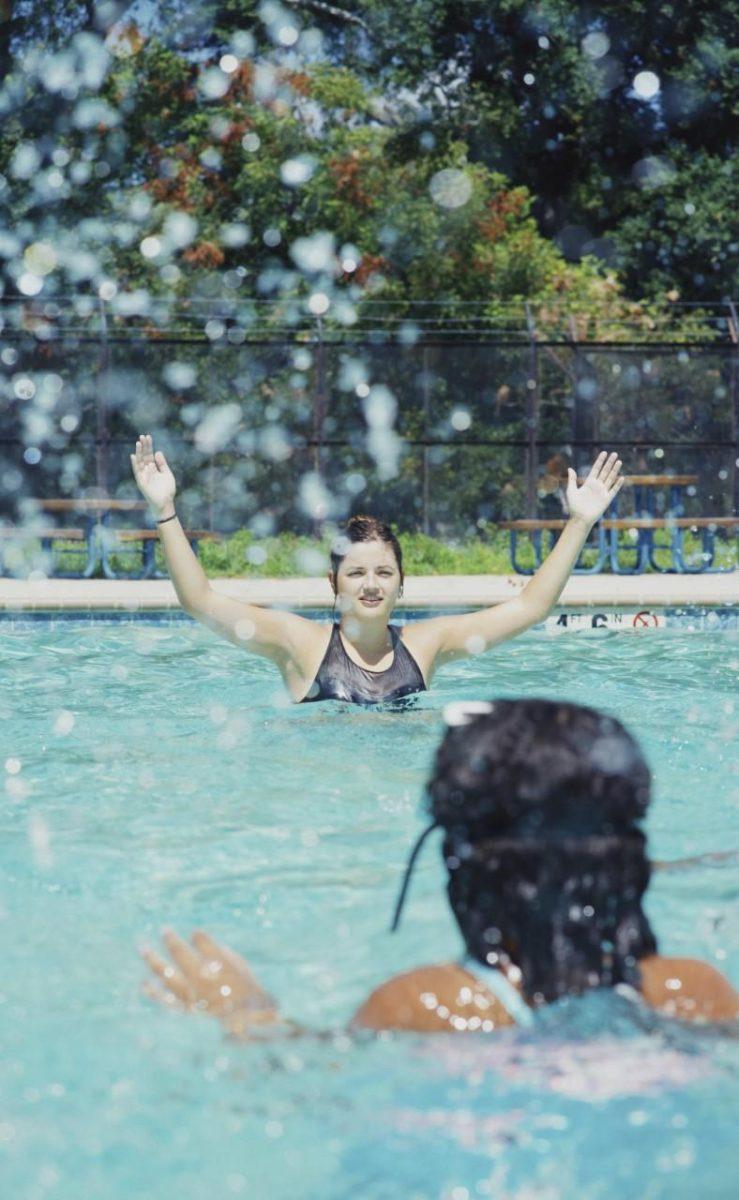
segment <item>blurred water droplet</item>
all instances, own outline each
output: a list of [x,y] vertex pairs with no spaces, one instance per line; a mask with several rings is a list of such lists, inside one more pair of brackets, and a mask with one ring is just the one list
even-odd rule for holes
[[148,236],[141,241],[139,248],[142,255],[146,258],[152,259],[156,257],[160,254],[162,247],[160,239],[154,236]]
[[204,70],[198,80],[198,89],[203,98],[207,100],[222,98],[228,91],[230,84],[230,77],[219,67],[212,67]]
[[472,191],[472,182],[470,178],[463,170],[448,168],[438,172],[433,175],[429,184],[429,190],[433,201],[443,207],[452,209],[463,206],[470,198]]
[[18,289],[23,295],[32,296],[38,295],[41,291],[43,287],[43,278],[31,272],[24,272],[18,278]]
[[590,58],[596,60],[607,54],[610,47],[610,41],[607,35],[601,31],[592,31],[583,38],[581,42],[581,47],[584,53]]
[[308,181],[314,173],[317,161],[310,155],[301,155],[287,160],[281,164],[280,173],[282,181],[289,186],[298,186]]
[[54,732],[59,736],[65,736],[71,732],[75,724],[75,718],[73,713],[68,710],[61,709],[57,714],[54,721]]
[[241,420],[241,409],[238,404],[233,403],[218,406],[209,410],[195,431],[195,443],[197,448],[204,453],[212,454],[226,446],[233,436]]
[[25,142],[19,144],[15,149],[10,160],[10,174],[17,179],[30,179],[41,166],[41,156],[34,143]]
[[459,408],[453,411],[450,420],[452,427],[458,431],[465,431],[470,428],[472,421],[472,417],[468,410]]
[[333,233],[321,230],[309,237],[297,238],[290,247],[290,256],[301,270],[312,273],[329,272],[335,264],[335,239]]
[[295,556],[296,564],[301,571],[308,575],[312,575],[316,576],[324,574],[328,569],[329,564],[326,555],[316,548],[304,547],[297,550]]
[[333,510],[333,498],[320,475],[316,472],[308,472],[301,478],[299,486],[299,506],[306,515],[315,520],[325,519]]
[[663,186],[671,182],[675,176],[676,172],[675,167],[667,160],[658,156],[647,156],[636,163],[632,170],[632,177],[639,187],[647,189]]
[[198,223],[190,214],[183,212],[174,212],[169,214],[165,220],[163,228],[164,240],[168,246],[178,249],[188,246],[194,238],[198,228]]
[[34,242],[26,248],[23,255],[25,264],[30,271],[37,275],[43,276],[52,272],[57,265],[58,257],[54,247],[45,242]]
[[314,315],[320,316],[326,313],[330,306],[330,301],[326,293],[320,291],[311,294],[307,303],[308,310]]
[[37,812],[33,812],[29,815],[28,832],[34,864],[41,870],[49,870],[53,864],[53,857],[51,849],[51,838],[48,826],[44,819]]
[[641,71],[634,77],[632,85],[635,93],[641,99],[651,99],[660,91],[660,81],[658,76],[654,72],[648,71]]

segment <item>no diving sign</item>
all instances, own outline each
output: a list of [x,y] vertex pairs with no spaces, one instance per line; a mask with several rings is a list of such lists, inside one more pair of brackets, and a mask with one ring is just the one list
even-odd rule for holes
[[[655,613],[648,610],[644,610],[637,613],[633,616],[632,623],[633,628],[638,629],[643,629],[659,627],[660,623],[660,617]],[[664,618],[662,618],[662,624],[664,624]]]

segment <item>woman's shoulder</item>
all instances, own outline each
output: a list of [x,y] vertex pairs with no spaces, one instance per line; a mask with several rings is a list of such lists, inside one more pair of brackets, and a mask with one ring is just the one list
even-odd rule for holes
[[739,1017],[739,996],[728,980],[712,965],[699,959],[654,955],[640,961],[641,991],[646,1003],[665,1014],[684,1020],[707,1021],[727,1021]]
[[395,976],[375,989],[353,1017],[352,1025],[357,1028],[428,1032],[487,1031],[515,1023],[505,1008],[468,970],[456,963],[421,966]]

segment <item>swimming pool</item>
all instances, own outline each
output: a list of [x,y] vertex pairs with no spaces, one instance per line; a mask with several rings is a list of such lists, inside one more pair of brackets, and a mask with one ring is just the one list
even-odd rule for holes
[[[642,739],[656,775],[656,794],[648,825],[653,857],[665,860],[739,845],[734,752],[737,635],[660,631],[631,636],[601,630],[566,638],[534,632],[488,655],[447,668],[410,712],[287,704],[274,669],[190,624],[65,622],[1,625],[0,764],[5,764],[2,833],[3,984],[0,1146],[4,1195],[20,1198],[198,1200],[208,1194],[270,1200],[544,1198],[733,1197],[739,1056],[735,1039],[643,1018],[612,995],[549,1008],[532,1032],[503,1032],[495,1036],[305,1039],[244,1047],[225,1041],[215,1021],[163,1013],[138,995],[143,972],[134,949],[166,923],[184,933],[199,925],[243,951],[289,1015],[324,1028],[340,1025],[371,988],[396,969],[457,956],[460,944],[445,906],[438,846],[433,839],[420,859],[400,933],[386,934],[392,905],[410,844],[418,832],[421,789],[449,699],[538,694],[592,704],[615,713]],[[736,865],[726,862],[655,875],[647,906],[665,953],[699,954],[737,980]]]

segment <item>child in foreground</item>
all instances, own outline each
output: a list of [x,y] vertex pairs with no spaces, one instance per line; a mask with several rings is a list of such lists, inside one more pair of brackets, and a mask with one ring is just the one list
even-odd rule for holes
[[[716,968],[698,959],[662,956],[642,904],[652,870],[641,825],[650,800],[650,773],[639,746],[619,721],[586,707],[542,700],[500,700],[448,706],[448,728],[438,749],[426,796],[431,821],[411,854],[392,927],[396,928],[413,865],[424,838],[435,829],[441,830],[449,901],[465,947],[461,960],[415,967],[386,981],[368,997],[350,1021],[354,1029],[436,1032],[492,1031],[505,1026],[530,1024],[539,1007],[598,988],[617,988],[636,1002],[683,1021],[732,1021],[739,1013],[739,996]],[[277,1002],[265,992],[241,957],[203,932],[194,933],[190,944],[168,930],[164,935],[171,963],[149,948],[141,952],[157,980],[144,985],[149,996],[167,1005],[215,1016],[229,1033],[247,1039],[259,1033],[298,1030],[282,1018]]]

